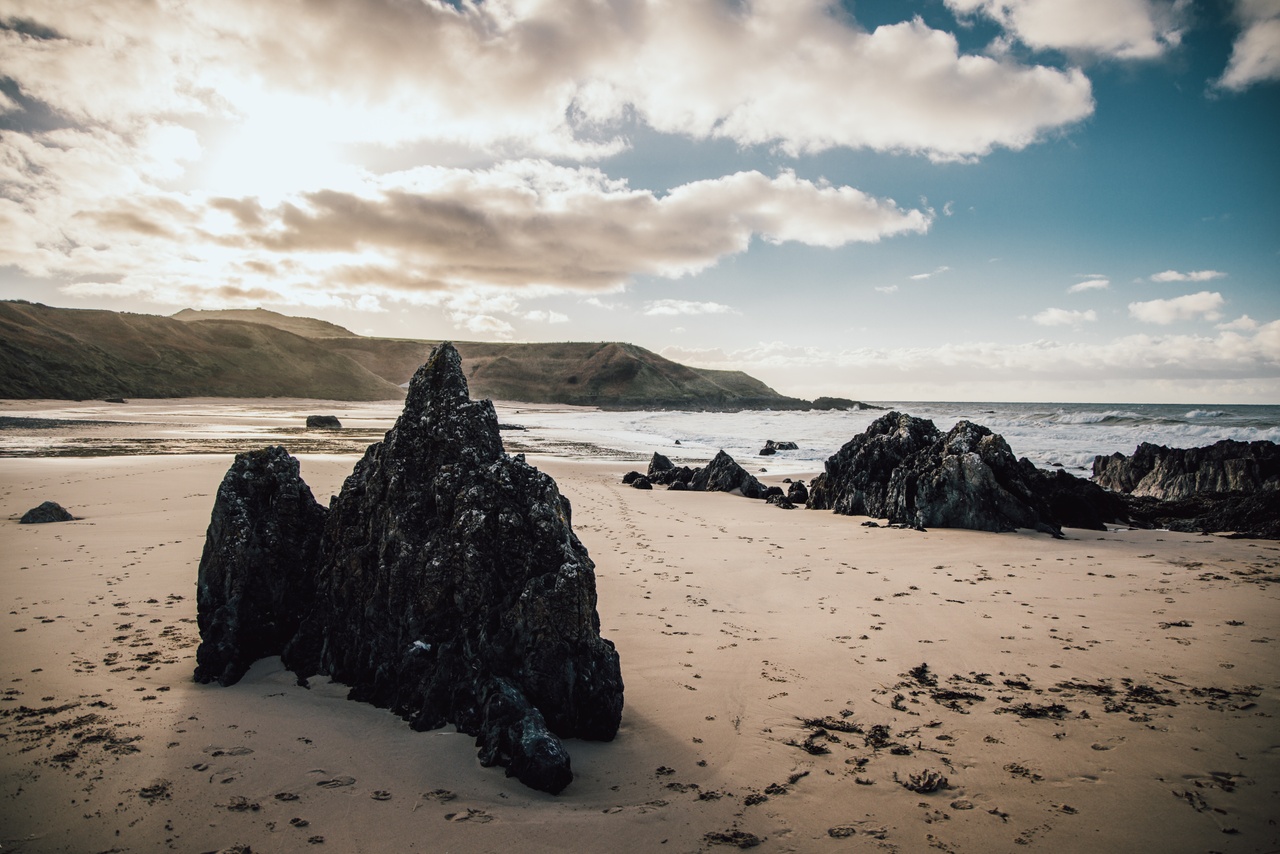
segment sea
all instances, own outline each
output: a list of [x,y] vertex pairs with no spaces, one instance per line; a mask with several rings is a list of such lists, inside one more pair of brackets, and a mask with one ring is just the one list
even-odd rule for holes
[[[1014,453],[1043,468],[1058,467],[1087,477],[1096,455],[1129,454],[1142,442],[1182,448],[1209,445],[1223,439],[1280,442],[1280,405],[1193,406],[1189,405],[897,402],[877,404],[884,408],[843,411],[603,411],[583,407],[497,403],[504,444],[510,453],[547,454],[561,457],[634,461],[640,469],[655,450],[682,464],[700,465],[722,449],[753,470],[781,474],[821,471],[825,460],[889,409],[932,420],[943,431],[965,418],[1004,436]],[[0,401],[0,457],[81,456],[194,453],[231,453],[279,443],[295,454],[316,453],[359,454],[391,427],[404,404],[396,401],[369,403],[277,399],[259,400],[130,400],[126,406],[102,402]],[[332,414],[344,424],[339,431],[307,430],[304,425],[309,414]],[[758,453],[768,440],[795,442],[799,449],[762,458]]]
[[[905,402],[880,404],[884,410],[824,411],[748,411],[728,413],[660,411],[587,411],[571,409],[523,409],[516,404],[500,408],[500,418],[528,428],[527,432],[503,434],[555,454],[557,443],[591,446],[601,451],[647,456],[656,450],[674,459],[706,460],[722,449],[739,461],[756,460],[774,473],[820,471],[827,458],[889,409],[932,420],[944,432],[963,419],[980,424],[1005,437],[1013,452],[1043,468],[1062,467],[1075,474],[1088,475],[1096,455],[1130,454],[1143,442],[1175,447],[1200,447],[1224,440],[1280,442],[1280,405],[1199,406],[1193,405]],[[760,458],[759,452],[767,440],[796,442],[800,449]]]

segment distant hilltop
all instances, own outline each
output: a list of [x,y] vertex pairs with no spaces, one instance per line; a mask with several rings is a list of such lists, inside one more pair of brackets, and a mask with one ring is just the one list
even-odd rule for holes
[[[206,397],[289,397],[346,400],[402,399],[405,384],[439,341],[365,337],[323,320],[285,315],[262,309],[214,311],[183,310],[171,317],[106,311],[57,308],[23,301],[0,301],[0,399],[46,398],[63,399]],[[628,343],[510,343],[456,342],[473,396],[507,401],[595,406],[612,409],[809,409],[812,402],[785,396],[744,372],[695,369]],[[864,408],[859,402],[829,397],[818,402],[818,407]]]

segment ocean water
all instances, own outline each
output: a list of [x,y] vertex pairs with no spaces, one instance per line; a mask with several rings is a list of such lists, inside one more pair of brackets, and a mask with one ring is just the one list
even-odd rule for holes
[[[499,407],[500,420],[528,427],[527,431],[503,434],[509,444],[536,451],[573,455],[574,447],[594,446],[606,455],[644,457],[657,450],[676,460],[702,461],[723,449],[740,462],[764,467],[774,474],[821,470],[826,459],[885,412],[873,410],[842,412],[751,411],[734,413],[680,412],[608,412],[577,409],[525,408],[513,404]],[[1046,468],[1057,464],[1076,474],[1090,474],[1094,456],[1119,452],[1131,454],[1142,441],[1174,447],[1200,447],[1225,439],[1280,441],[1280,406],[1196,406],[1192,405],[967,403],[905,402],[880,405],[932,420],[944,432],[963,418],[983,425],[1004,436],[1014,453]],[[768,439],[797,442],[801,449],[761,458],[758,453]]]
[[[358,454],[390,428],[404,405],[397,400],[368,403],[296,400],[204,400],[134,401],[125,406],[102,403],[0,401],[0,456],[94,456],[164,453],[234,453],[270,444],[282,444],[294,453]],[[702,464],[722,448],[751,470],[763,467],[776,474],[821,471],[826,459],[885,412],[751,411],[728,413],[661,411],[600,411],[579,407],[501,403],[497,407],[500,423],[528,428],[502,432],[507,450],[579,458],[609,458],[635,461],[638,469],[657,450],[681,463]],[[1206,446],[1222,439],[1280,441],[1280,406],[1188,406],[902,402],[881,405],[930,419],[944,431],[963,418],[984,425],[1005,437],[1014,452],[1045,468],[1057,463],[1076,474],[1089,474],[1095,454],[1131,453],[1141,441],[1176,447]],[[336,414],[345,428],[338,431],[309,431],[303,427],[307,414]],[[764,458],[757,455],[767,439],[797,442],[799,449]]]

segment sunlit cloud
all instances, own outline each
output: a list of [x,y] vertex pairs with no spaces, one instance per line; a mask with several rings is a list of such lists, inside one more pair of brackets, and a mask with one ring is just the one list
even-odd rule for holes
[[1148,59],[1158,57],[1180,44],[1189,0],[1041,0],[944,0],[947,6],[960,15],[980,14],[998,23],[1013,37],[1032,48],[1084,53],[1123,59]]
[[1227,273],[1214,270],[1203,270],[1184,272],[1173,270],[1166,270],[1150,276],[1150,280],[1154,282],[1200,282],[1213,280],[1226,277]]
[[925,280],[950,270],[950,266],[940,266],[929,272],[911,275],[909,278],[916,281]]
[[1221,293],[1202,291],[1174,298],[1130,303],[1128,307],[1131,316],[1143,322],[1164,325],[1168,325],[1181,320],[1203,319],[1213,321],[1221,317],[1220,308],[1225,304]]
[[1105,290],[1110,288],[1110,279],[1098,276],[1094,276],[1085,279],[1071,286],[1067,290],[1068,293],[1079,293],[1097,290]]
[[1098,319],[1095,310],[1076,311],[1058,308],[1048,308],[1032,316],[1031,320],[1038,325],[1049,326],[1078,326],[1085,322],[1094,322]]
[[1261,324],[1246,314],[1232,321],[1219,324],[1215,328],[1222,330],[1245,332],[1252,331],[1258,328]]
[[1227,67],[1215,85],[1223,89],[1239,92],[1257,83],[1280,79],[1280,4],[1273,0],[1235,0],[1235,16],[1240,21],[1242,29],[1234,43]]
[[648,302],[643,313],[652,316],[668,316],[737,313],[729,306],[713,302],[700,302],[671,299],[662,299]]

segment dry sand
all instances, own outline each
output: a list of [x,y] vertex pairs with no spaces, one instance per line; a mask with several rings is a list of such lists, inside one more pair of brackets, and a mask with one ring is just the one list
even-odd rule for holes
[[[448,729],[418,734],[389,713],[345,700],[342,687],[317,680],[303,690],[275,659],[263,660],[234,688],[193,684],[196,570],[214,493],[231,457],[207,456],[0,460],[0,802],[2,851],[209,851],[248,845],[255,851],[706,851],[759,840],[760,851],[1276,851],[1280,786],[1279,544],[1162,532],[1070,532],[1062,542],[1043,535],[871,529],[859,518],[776,508],[729,495],[636,491],[619,483],[627,463],[533,458],[573,501],[575,529],[596,561],[603,633],[619,646],[627,692],[622,728],[612,744],[570,742],[576,779],[559,797],[535,792],[476,762],[472,739]],[[338,490],[355,457],[306,456],[302,473],[321,500]],[[82,521],[21,527],[16,516],[47,499],[62,502]]]

